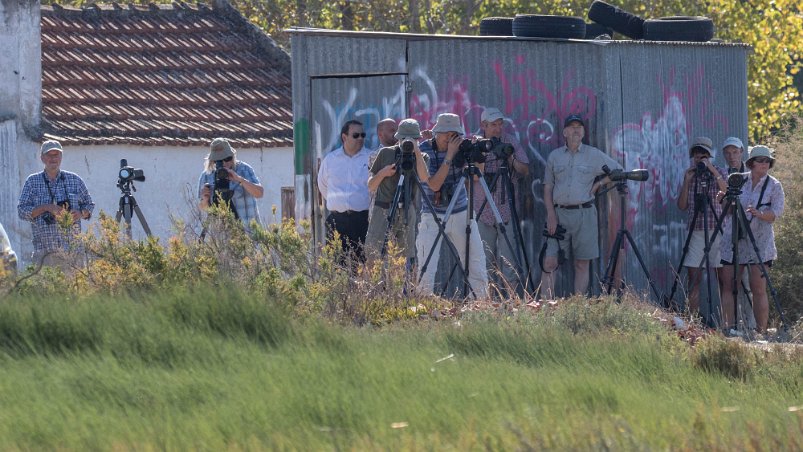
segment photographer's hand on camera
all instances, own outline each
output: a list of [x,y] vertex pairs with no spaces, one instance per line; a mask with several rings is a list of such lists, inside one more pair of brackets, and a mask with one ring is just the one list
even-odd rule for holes
[[457,154],[462,141],[462,137],[456,133],[450,131],[451,135],[448,141],[446,156],[443,162],[435,174],[431,175],[428,182],[430,188],[436,192],[440,190],[445,180],[449,173],[452,162]]

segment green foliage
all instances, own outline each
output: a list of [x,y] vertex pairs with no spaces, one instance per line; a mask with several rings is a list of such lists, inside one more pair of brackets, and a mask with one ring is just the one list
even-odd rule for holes
[[0,364],[3,368],[3,383],[0,387],[0,450],[93,449],[377,450],[444,449],[544,450],[635,449],[755,449],[800,450],[800,413],[787,410],[799,402],[802,354],[777,350],[758,353],[735,341],[710,353],[722,362],[753,355],[748,379],[734,378],[698,366],[672,332],[656,325],[642,305],[590,304],[579,298],[537,315],[472,315],[455,322],[418,322],[378,329],[341,326],[308,318],[299,322],[278,297],[258,299],[251,293],[209,283],[189,289],[158,289],[130,296],[48,297],[13,295],[0,303]]
[[[790,127],[784,130],[769,143],[776,151],[776,162],[770,173],[780,181],[784,189],[785,197],[785,209],[781,218],[777,220],[774,226],[778,256],[777,263],[770,271],[770,277],[776,290],[779,301],[786,314],[787,320],[792,323],[803,318],[803,250],[800,245],[803,241],[803,185],[801,177],[803,173],[803,155],[800,151],[803,147],[803,121],[798,117]],[[777,314],[771,306],[770,313],[777,320]]]

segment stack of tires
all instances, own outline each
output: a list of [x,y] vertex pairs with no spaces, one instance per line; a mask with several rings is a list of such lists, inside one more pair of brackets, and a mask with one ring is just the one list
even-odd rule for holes
[[513,18],[507,17],[490,17],[483,19],[480,24],[480,36],[508,36],[571,39],[611,39],[615,32],[632,39],[640,39],[658,41],[679,41],[702,42],[710,41],[714,36],[714,24],[710,18],[697,16],[674,16],[646,20],[603,1],[595,0],[588,11],[588,18],[594,22],[588,24],[580,17],[520,14]]
[[599,0],[595,0],[590,7],[588,14],[589,19],[599,24],[609,27],[619,33],[632,39],[640,39],[658,41],[679,41],[706,42],[711,40],[714,36],[714,27],[713,22],[710,18],[697,16],[675,16],[644,20],[643,18],[627,12],[615,6]]

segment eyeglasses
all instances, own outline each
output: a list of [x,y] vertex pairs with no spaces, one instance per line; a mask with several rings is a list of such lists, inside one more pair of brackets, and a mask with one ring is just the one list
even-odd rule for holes
[[771,159],[767,157],[757,157],[752,160],[756,163],[770,163],[771,161]]
[[362,132],[364,133],[353,133],[352,136],[353,139],[365,138],[366,137],[366,133]]
[[221,159],[225,162],[230,162],[232,161],[234,157],[232,156],[228,156],[230,157],[227,157],[223,159]]

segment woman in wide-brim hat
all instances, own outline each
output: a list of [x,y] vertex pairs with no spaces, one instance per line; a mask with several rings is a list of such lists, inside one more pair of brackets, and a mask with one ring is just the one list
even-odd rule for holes
[[[749,155],[746,166],[749,170],[744,184],[741,189],[740,201],[761,259],[768,270],[777,256],[774,235],[773,224],[783,213],[785,196],[780,182],[768,174],[775,161],[772,150],[762,144],[750,148]],[[753,309],[759,334],[765,333],[767,327],[769,307],[766,281],[759,266],[759,258],[747,233],[741,234],[737,244],[739,262],[733,262],[734,247],[730,228],[725,228],[725,237],[722,241],[721,257],[723,261],[722,276],[725,289],[722,294],[723,323],[727,331],[734,326],[734,299],[732,291],[734,264],[738,264],[739,268],[736,274],[742,274],[744,265],[749,265],[749,276],[750,286],[753,296]]]

